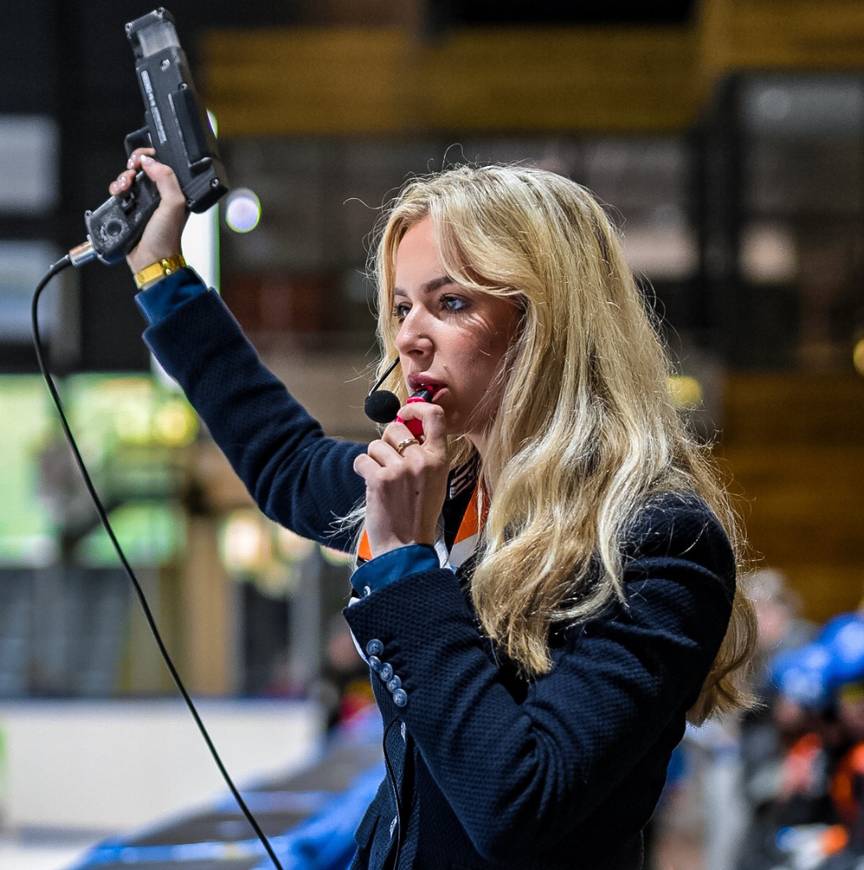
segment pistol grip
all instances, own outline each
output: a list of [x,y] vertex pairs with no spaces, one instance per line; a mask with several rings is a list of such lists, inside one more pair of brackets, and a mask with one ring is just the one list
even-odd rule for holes
[[127,156],[131,156],[132,152],[137,148],[148,148],[153,146],[150,138],[148,126],[145,126],[127,135],[124,140],[124,145]]
[[119,196],[112,196],[94,211],[85,211],[85,221],[88,237],[98,258],[105,264],[110,265],[122,261],[123,257],[138,241],[150,217],[159,204],[159,195],[154,183],[141,170],[137,176],[130,190]]

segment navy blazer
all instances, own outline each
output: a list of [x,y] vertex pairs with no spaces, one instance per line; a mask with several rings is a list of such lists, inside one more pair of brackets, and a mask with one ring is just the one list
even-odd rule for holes
[[[624,544],[627,607],[616,603],[589,623],[560,627],[550,634],[553,671],[529,683],[519,678],[513,665],[481,634],[468,592],[472,559],[458,571],[437,569],[406,575],[346,608],[343,615],[375,668],[369,673],[385,726],[384,746],[388,772],[357,831],[354,868],[392,867],[398,851],[398,868],[583,868],[587,870],[632,870],[641,866],[641,833],[660,795],[670,754],[684,733],[686,712],[696,700],[728,625],[735,583],[735,562],[724,529],[704,503],[693,495],[671,494],[656,498],[639,513]],[[364,498],[364,484],[351,467],[365,445],[329,438],[262,363],[218,295],[209,291],[186,302],[145,332],[145,339],[167,371],[177,379],[258,505],[270,518],[316,541],[349,550],[353,533],[335,530],[332,522]]]

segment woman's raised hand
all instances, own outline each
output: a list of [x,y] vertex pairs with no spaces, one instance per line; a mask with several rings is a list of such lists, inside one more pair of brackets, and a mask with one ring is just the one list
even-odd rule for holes
[[109,194],[118,196],[129,190],[138,171],[142,170],[156,185],[161,201],[146,225],[143,235],[136,246],[127,254],[126,261],[133,274],[164,258],[175,257],[181,254],[181,237],[188,215],[186,201],[173,170],[168,166],[154,159],[155,148],[138,148],[130,156],[127,166],[108,187]]
[[442,407],[429,403],[417,402],[404,405],[398,413],[403,420],[417,419],[422,422],[424,434],[421,444],[402,422],[393,422],[386,427],[380,439],[370,443],[366,451],[354,460],[354,470],[366,481],[366,508],[365,529],[373,556],[379,556],[391,550],[413,543],[434,544],[437,534],[437,524],[446,493],[448,463],[445,420]]

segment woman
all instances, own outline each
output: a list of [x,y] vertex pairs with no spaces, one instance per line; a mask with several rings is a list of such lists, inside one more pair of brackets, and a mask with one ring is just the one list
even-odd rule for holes
[[[620,244],[602,209],[582,187],[552,173],[521,167],[460,168],[408,183],[388,212],[376,256],[381,372],[396,353],[402,366],[388,383],[402,398],[425,386],[432,401],[402,404],[400,419],[422,422],[421,438],[394,421],[368,446],[329,440],[260,362],[220,300],[186,268],[143,288],[137,299],[151,325],[144,336],[167,370],[176,377],[263,511],[303,535],[359,553],[352,602],[344,613],[370,674],[383,719],[387,776],[358,829],[354,867],[639,868],[642,864],[641,833],[660,794],[670,753],[682,737],[685,724],[744,703],[735,679],[753,644],[752,610],[734,584],[739,541],[732,512],[702,450],[689,438],[668,397],[668,364],[621,252]],[[122,193],[140,166],[157,185],[163,200],[128,262],[133,272],[160,276],[150,265],[178,255],[185,203],[170,170],[139,151],[109,190]]]

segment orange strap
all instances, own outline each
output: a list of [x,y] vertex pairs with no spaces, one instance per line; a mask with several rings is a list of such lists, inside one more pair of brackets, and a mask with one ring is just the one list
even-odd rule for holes
[[[461,521],[454,541],[454,545],[478,533],[482,527],[488,514],[488,503],[485,498],[481,516],[479,505],[479,487],[475,485],[471,497]],[[358,551],[358,558],[363,561],[370,561],[373,557],[365,528],[361,536]]]

